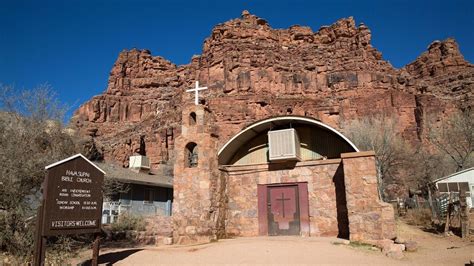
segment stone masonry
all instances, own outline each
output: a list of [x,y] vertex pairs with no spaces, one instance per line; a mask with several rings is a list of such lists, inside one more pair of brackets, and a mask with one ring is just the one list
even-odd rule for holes
[[346,196],[348,213],[350,236],[350,241],[359,241],[389,239],[394,239],[396,235],[393,206],[380,200],[378,194],[374,152],[360,152],[358,153],[346,153],[341,155],[344,171]]
[[257,184],[281,184],[297,182],[308,182],[308,191],[310,226],[309,236],[336,236],[344,238],[350,236],[351,241],[362,241],[386,239],[391,239],[396,236],[393,207],[387,203],[383,203],[378,197],[374,155],[370,152],[342,153],[342,159],[321,160],[317,161],[299,162],[292,168],[270,171],[268,169],[268,165],[248,166],[226,166],[228,176],[228,198],[229,198],[226,230],[229,235],[240,236],[259,236],[258,223],[257,198]]
[[[395,227],[393,206],[382,202],[379,198],[375,167],[374,152],[364,152],[342,153],[341,158],[312,160],[293,163],[282,162],[247,165],[218,165],[218,140],[213,113],[204,105],[188,105],[183,108],[181,134],[175,141],[174,188],[173,223],[173,239],[175,243],[183,244],[210,241],[229,236],[252,236],[265,235],[268,221],[265,212],[260,206],[267,206],[265,191],[259,196],[261,186],[297,184],[301,195],[299,206],[301,213],[300,236],[335,236],[356,241],[391,239],[395,237]],[[198,155],[197,165],[190,164],[189,153]]]
[[[222,179],[217,166],[217,146],[216,135],[214,135],[212,126],[213,119],[209,111],[204,106],[198,106],[190,105],[183,108],[183,123],[181,131],[182,133],[176,140],[175,145],[176,161],[174,166],[174,191],[173,214],[173,227],[174,231],[173,238],[176,243],[182,244],[194,242],[207,242],[214,239],[224,234],[222,223],[224,213],[221,211],[225,197],[222,190],[225,186],[225,180]],[[197,144],[198,154],[198,162],[196,167],[189,167],[187,164],[187,150],[186,146],[189,142]],[[195,124],[191,123],[190,113],[194,113],[196,120]]]
[[[255,236],[259,235],[258,226],[257,193],[257,184],[274,184],[300,182],[308,182],[308,191],[310,226],[310,231],[308,236],[338,236],[338,213],[340,217],[348,216],[345,207],[344,191],[337,191],[336,187],[336,183],[342,182],[344,177],[340,169],[341,159],[332,159],[297,163],[294,168],[268,171],[268,165],[248,166],[228,166],[226,169],[228,176],[228,198],[229,198],[226,230],[229,235],[238,236]],[[348,223],[342,219],[341,223]]]

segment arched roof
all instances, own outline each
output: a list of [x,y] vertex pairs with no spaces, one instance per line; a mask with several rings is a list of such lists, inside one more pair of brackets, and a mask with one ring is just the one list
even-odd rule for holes
[[271,128],[293,123],[312,125],[326,130],[336,135],[345,142],[357,152],[359,152],[359,150],[350,140],[337,130],[321,122],[312,118],[300,116],[280,116],[278,117],[274,117],[258,121],[248,126],[234,136],[222,146],[218,153],[219,164],[225,164],[229,162],[234,154],[237,152],[240,147],[253,138],[263,132]]

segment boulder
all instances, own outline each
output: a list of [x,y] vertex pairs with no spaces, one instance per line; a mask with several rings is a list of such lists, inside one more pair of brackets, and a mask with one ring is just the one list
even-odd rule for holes
[[167,237],[163,238],[163,244],[166,245],[172,245],[173,243],[173,238],[171,237]]
[[408,241],[404,244],[406,248],[407,253],[408,252],[413,252],[417,251],[418,247],[418,243],[414,241]]
[[344,239],[338,238],[330,243],[334,244],[338,245],[336,244],[349,245],[350,243],[350,241],[346,239]]
[[404,248],[405,248],[403,244],[391,244],[386,246],[385,246],[382,251],[384,255],[388,256],[388,257],[396,259],[400,259],[403,258],[403,252]]
[[397,236],[394,241],[396,244],[404,244],[406,242],[405,239],[401,238],[402,237]]

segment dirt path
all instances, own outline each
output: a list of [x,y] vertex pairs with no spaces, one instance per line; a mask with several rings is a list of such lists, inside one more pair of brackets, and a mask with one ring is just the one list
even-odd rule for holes
[[322,264],[371,264],[375,265],[388,264],[393,264],[404,265],[401,262],[381,256],[380,252],[350,248],[345,246],[330,244],[334,238],[311,238],[289,237],[257,237],[255,238],[243,238],[223,240],[216,243],[202,245],[182,247],[165,247],[145,249],[132,254],[125,259],[115,262],[115,265],[154,265],[185,264],[201,265],[218,264]]
[[398,230],[397,235],[406,240],[414,240],[419,244],[419,248],[417,252],[409,253],[405,252],[404,255],[406,260],[414,264],[426,264],[451,265],[464,265],[474,258],[474,237],[469,240],[463,240],[457,236],[449,236],[447,237],[423,231],[419,228],[399,222],[397,225]]
[[405,258],[398,260],[386,257],[379,251],[371,250],[367,247],[363,247],[340,245],[335,245],[331,243],[335,238],[270,237],[241,238],[221,240],[216,243],[190,246],[172,246],[148,247],[141,249],[118,249],[102,252],[100,263],[119,265],[174,265],[179,264],[198,265],[221,264],[302,264],[384,265],[464,265],[474,258],[474,243],[469,241],[463,241],[457,237],[444,237],[425,232],[413,227],[401,223],[398,234],[403,238],[417,241],[420,245],[419,251],[412,253],[405,253]]

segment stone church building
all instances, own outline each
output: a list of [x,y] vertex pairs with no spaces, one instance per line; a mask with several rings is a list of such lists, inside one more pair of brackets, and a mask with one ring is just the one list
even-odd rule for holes
[[352,142],[333,128],[311,117],[295,116],[274,116],[250,124],[219,147],[217,129],[212,110],[202,105],[188,105],[183,107],[181,135],[175,139],[174,192],[173,215],[174,243],[204,242],[223,237],[281,235],[317,236],[335,236],[356,241],[393,238],[395,234],[394,213],[391,205],[380,200],[378,196],[374,152],[360,152]]

